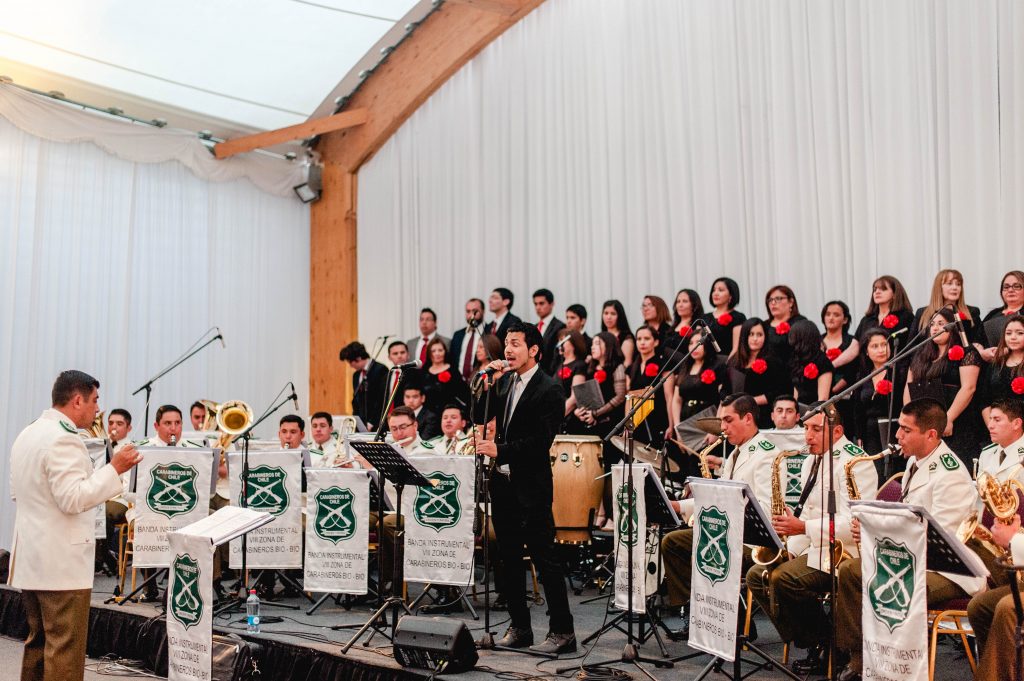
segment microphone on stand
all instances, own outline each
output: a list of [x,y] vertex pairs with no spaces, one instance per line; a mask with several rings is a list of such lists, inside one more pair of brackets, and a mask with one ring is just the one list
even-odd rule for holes
[[299,410],[299,406],[295,387],[293,382],[289,382],[292,389],[291,400],[292,398],[294,408],[297,413]]
[[966,348],[970,346],[960,314],[956,309],[952,309],[954,319],[962,345]]
[[711,330],[709,326],[705,323],[704,337],[702,338],[702,342],[709,340],[712,344],[717,354],[721,354],[722,350],[717,340]]
[[218,327],[213,327],[217,330],[217,334],[216,338],[219,339],[222,346],[222,349],[226,349],[226,346],[224,338],[221,331]]
[[398,365],[396,365],[392,368],[399,371],[411,370],[421,368],[421,364],[418,359]]
[[908,333],[909,329],[906,327],[903,328],[889,335],[888,338],[891,339],[895,338],[901,335],[901,334]]

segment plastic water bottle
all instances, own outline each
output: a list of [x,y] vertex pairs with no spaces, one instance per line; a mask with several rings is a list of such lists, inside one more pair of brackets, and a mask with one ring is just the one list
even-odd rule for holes
[[250,594],[246,600],[247,622],[247,633],[260,633],[260,602],[255,589],[250,589]]

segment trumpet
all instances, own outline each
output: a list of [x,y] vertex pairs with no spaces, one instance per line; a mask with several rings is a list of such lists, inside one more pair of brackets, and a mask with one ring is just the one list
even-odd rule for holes
[[[779,516],[784,515],[786,506],[781,477],[780,465],[784,459],[803,454],[806,450],[786,450],[779,453],[773,460],[772,467],[771,516]],[[777,551],[761,546],[753,548],[752,557],[753,561],[757,564],[765,566],[778,562],[782,559],[788,559],[788,553],[785,546],[786,536],[781,536],[783,547]]]

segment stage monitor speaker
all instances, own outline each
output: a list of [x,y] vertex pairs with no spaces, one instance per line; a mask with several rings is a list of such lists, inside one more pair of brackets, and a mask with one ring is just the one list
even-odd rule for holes
[[442,671],[446,673],[456,673],[472,669],[478,660],[475,644],[465,623],[461,620],[430,617],[404,616],[398,622],[393,643],[394,658],[404,667],[414,667]]

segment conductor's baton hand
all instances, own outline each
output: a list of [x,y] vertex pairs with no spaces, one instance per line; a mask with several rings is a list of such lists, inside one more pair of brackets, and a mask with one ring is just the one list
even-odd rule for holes
[[143,460],[142,454],[138,452],[134,444],[128,444],[112,456],[111,464],[119,475],[126,472]]

